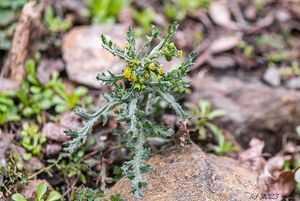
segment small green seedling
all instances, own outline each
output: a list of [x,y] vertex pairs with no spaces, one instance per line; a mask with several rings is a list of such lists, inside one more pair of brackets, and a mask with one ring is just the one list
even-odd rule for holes
[[13,0],[15,1],[7,0],[1,0],[0,3],[0,28],[1,26],[0,33],[0,50],[5,50],[5,51],[9,50],[11,46],[11,42],[15,28],[16,28],[16,23],[18,19],[21,12],[21,10],[25,3],[26,3],[30,0]]
[[133,17],[138,26],[137,27],[135,30],[135,34],[139,37],[143,36],[151,31],[151,25],[153,22],[156,15],[155,10],[151,8],[146,8],[140,11],[134,11],[133,13]]
[[[77,201],[109,201],[103,197],[107,196],[108,190],[107,188],[103,193],[98,190],[100,189],[93,189],[86,187],[78,187],[80,188],[76,188],[76,190],[72,192],[72,200]],[[124,201],[124,199],[118,194],[116,195],[112,195],[109,200],[110,201]]]
[[180,21],[186,18],[187,15],[193,15],[193,13],[199,9],[201,9],[207,11],[210,5],[211,1],[212,0],[195,0],[191,1],[183,0],[165,0],[167,1],[163,1],[164,11],[165,15],[171,20],[178,20]]
[[[34,115],[36,115],[39,122],[41,121],[41,112],[48,110],[52,107],[58,113],[73,109],[78,105],[80,99],[87,93],[87,89],[84,87],[77,87],[70,95],[66,91],[64,85],[59,77],[58,72],[54,72],[50,81],[45,84],[40,83],[37,77],[36,72],[36,65],[37,61],[31,59],[26,62],[25,68],[26,68],[27,75],[26,79],[23,80],[19,90],[18,90],[16,95],[20,103],[18,107],[24,117],[30,118]],[[84,99],[88,101],[88,98]]]
[[218,142],[218,145],[213,146],[213,150],[217,153],[221,155],[227,152],[237,151],[239,149],[236,147],[231,145],[231,143],[226,141],[223,133],[216,125],[212,123],[213,120],[219,117],[223,117],[226,113],[222,110],[218,109],[217,110],[213,110],[211,109],[211,105],[208,101],[204,100],[200,100],[198,104],[198,107],[192,107],[191,110],[192,114],[197,116],[198,118],[195,124],[195,126],[198,131],[198,138],[201,140],[205,140],[207,137],[207,131],[210,131]]
[[117,17],[121,10],[124,6],[129,5],[130,1],[131,0],[85,0],[89,8],[91,18],[93,23],[110,23],[115,22]]
[[21,137],[20,144],[25,148],[27,152],[26,152],[23,157],[25,161],[31,158],[31,156],[41,156],[42,154],[42,144],[46,142],[46,138],[39,132],[38,127],[38,126],[33,123],[29,123],[27,122],[23,124],[23,129],[21,133]]
[[[45,182],[41,182],[38,186],[35,193],[35,201],[54,201],[61,200],[62,196],[61,195],[58,191],[53,190],[49,192],[48,191],[48,187],[46,183]],[[29,201],[21,194],[17,193],[12,196],[12,200],[17,201]]]
[[[189,117],[177,102],[172,94],[175,89],[186,89],[189,85],[183,79],[192,64],[195,54],[193,53],[184,60],[179,67],[168,72],[164,72],[164,66],[156,59],[163,56],[167,61],[171,61],[173,57],[182,58],[182,51],[177,49],[175,45],[170,41],[176,30],[178,25],[175,23],[169,25],[166,36],[162,37],[158,36],[159,32],[156,27],[152,27],[151,35],[146,37],[147,40],[140,50],[137,50],[133,30],[129,28],[127,34],[127,44],[123,50],[103,35],[101,36],[103,49],[104,48],[127,63],[123,70],[122,74],[116,75],[110,72],[102,73],[97,76],[97,79],[101,81],[105,85],[112,87],[113,91],[109,94],[102,95],[107,101],[99,110],[94,113],[90,113],[84,112],[81,108],[75,111],[85,122],[84,127],[76,130],[68,130],[64,132],[72,138],[66,144],[65,150],[72,152],[79,148],[83,141],[92,131],[94,125],[98,122],[105,124],[108,120],[108,111],[113,110],[118,121],[123,123],[124,127],[122,133],[127,141],[127,146],[131,151],[131,160],[124,163],[122,170],[124,176],[131,180],[132,188],[132,192],[138,197],[143,196],[142,188],[147,188],[147,185],[143,178],[143,174],[151,171],[150,165],[145,164],[145,160],[149,158],[150,150],[144,146],[148,136],[155,134],[166,138],[173,136],[173,131],[153,121],[152,115],[149,111],[153,104],[148,100],[162,99],[174,110],[181,119],[187,120]],[[154,41],[160,41],[154,48],[150,48]]]
[[20,116],[18,114],[18,109],[14,102],[13,97],[14,99],[15,93],[13,92],[0,92],[0,125],[10,121],[18,121],[20,120]]
[[53,8],[50,6],[45,9],[44,20],[45,23],[49,30],[54,33],[57,32],[64,32],[68,30],[72,25],[71,23],[67,21],[56,16],[55,16]]
[[252,58],[254,53],[254,46],[249,44],[245,41],[241,41],[238,45],[238,49],[239,48],[242,50],[243,54],[246,58]]
[[290,66],[286,67],[282,67],[280,68],[280,72],[281,78],[285,80],[286,79],[288,79],[292,77],[300,76],[300,68],[298,63],[296,62],[292,62],[292,64]]

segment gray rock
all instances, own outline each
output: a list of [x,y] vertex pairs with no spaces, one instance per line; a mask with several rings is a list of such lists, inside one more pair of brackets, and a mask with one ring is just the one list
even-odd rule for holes
[[287,88],[294,89],[300,89],[300,78],[298,77],[294,77],[296,78],[290,78],[292,79],[288,80],[286,84]]
[[[206,201],[222,200],[226,201],[231,200],[249,200],[252,193],[259,193],[259,186],[257,182],[257,176],[248,170],[241,167],[235,160],[225,157],[218,157],[213,155],[205,154],[197,145],[193,144],[183,147],[173,147],[163,152],[163,155],[154,155],[148,162],[154,169],[153,173],[145,175],[145,179],[148,184],[148,190],[145,191],[145,196],[140,200],[147,201]],[[122,178],[116,185],[111,188],[107,198],[112,195],[119,193],[125,201],[130,201],[137,200],[130,191],[130,181],[126,179]]]
[[280,72],[279,69],[275,68],[268,68],[263,77],[263,78],[266,82],[272,86],[280,86],[281,82]]
[[119,58],[113,56],[107,51],[101,47],[101,40],[100,36],[103,34],[109,37],[113,41],[121,47],[124,47],[126,41],[125,39],[127,27],[119,24],[109,24],[105,25],[84,26],[73,28],[64,38],[62,47],[63,53],[63,57],[66,63],[66,68],[68,76],[70,79],[79,83],[88,85],[96,88],[100,88],[100,82],[96,80],[97,74],[108,70],[114,73],[120,73],[124,63],[120,62]]

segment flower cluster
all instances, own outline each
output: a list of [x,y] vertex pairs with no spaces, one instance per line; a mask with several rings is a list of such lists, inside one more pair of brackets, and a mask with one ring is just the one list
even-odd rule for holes
[[[130,61],[127,62],[127,65],[122,74],[132,85],[135,90],[145,90],[147,82],[144,81],[146,80],[150,80],[148,81],[160,79],[163,75],[164,73],[164,69],[162,64],[157,61],[153,61],[149,58],[146,58],[141,61],[136,60]],[[161,55],[164,55],[167,61],[171,61],[174,56],[180,58],[181,60],[183,54],[182,50],[177,50],[177,49],[174,43],[167,43],[163,49],[159,51],[157,51],[153,57],[157,57]],[[129,48],[128,45],[127,48]]]

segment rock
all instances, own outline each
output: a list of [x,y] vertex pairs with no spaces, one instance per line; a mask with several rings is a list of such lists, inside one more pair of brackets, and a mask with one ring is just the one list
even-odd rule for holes
[[64,132],[65,130],[72,129],[76,129],[82,127],[82,123],[80,121],[79,117],[73,112],[67,112],[63,113],[59,122],[57,123],[49,122],[45,124],[42,130],[42,134],[47,138],[53,140],[57,142],[64,142],[70,139]]
[[60,144],[55,143],[53,144],[47,144],[46,149],[46,154],[47,156],[51,156],[58,155],[62,149],[62,145]]
[[300,93],[282,88],[271,88],[256,80],[243,81],[234,77],[225,76],[218,78],[212,78],[209,74],[203,75],[199,74],[192,78],[192,85],[195,91],[190,96],[190,101],[196,103],[201,99],[205,99],[211,102],[214,107],[225,110],[227,114],[224,118],[218,120],[218,124],[222,127],[228,129],[238,140],[242,145],[247,146],[251,138],[255,137],[262,139],[266,142],[265,150],[274,152],[279,151],[282,144],[282,135],[286,132],[294,132],[295,127],[300,124],[300,107],[299,103],[300,97]]
[[63,131],[67,129],[57,124],[50,122],[45,124],[42,130],[42,134],[47,138],[58,142],[64,142],[68,140],[69,138]]
[[291,89],[300,89],[300,78],[298,77],[294,77],[296,78],[291,78],[291,79],[287,81],[286,86]]
[[[213,155],[205,154],[197,145],[194,144],[183,147],[173,147],[167,150],[161,155],[154,155],[148,162],[154,169],[153,173],[145,175],[145,179],[148,184],[148,187],[142,200],[147,201],[164,201],[168,200],[185,201],[194,201],[233,200],[247,200],[252,193],[259,193],[259,187],[257,183],[257,176],[248,170],[241,167],[238,164],[235,160],[225,157],[218,157]],[[119,193],[124,200],[129,201],[137,200],[130,191],[130,181],[126,179],[122,178],[116,185],[111,188],[108,197],[115,194]]]
[[266,72],[264,74],[263,78],[266,82],[272,86],[280,86],[281,82],[280,72],[279,69],[275,68],[268,68]]
[[121,73],[123,63],[118,58],[113,56],[106,50],[101,47],[101,34],[108,36],[113,41],[121,47],[125,47],[125,39],[127,27],[120,24],[108,24],[104,25],[84,26],[74,28],[68,33],[66,35],[63,40],[62,50],[63,52],[63,57],[66,63],[66,68],[68,76],[71,80],[97,88],[100,88],[100,82],[96,80],[97,74],[108,70],[114,73]]

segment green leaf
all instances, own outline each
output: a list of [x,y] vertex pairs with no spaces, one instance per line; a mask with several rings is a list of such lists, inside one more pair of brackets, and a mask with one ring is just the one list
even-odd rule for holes
[[17,201],[27,201],[27,199],[22,195],[18,193],[17,194],[13,194],[12,196],[12,200]]
[[67,105],[62,105],[64,104],[60,105],[56,105],[55,107],[55,111],[58,113],[61,113],[67,110],[68,110],[68,109]]
[[36,201],[42,201],[43,196],[46,194],[47,190],[47,188],[48,188],[46,183],[45,182],[41,182],[38,186],[36,192]]
[[199,103],[200,109],[202,114],[207,115],[210,113],[210,108],[211,106],[209,101],[204,100],[200,100]]
[[26,161],[30,159],[32,156],[32,154],[27,152],[27,154],[26,152],[23,156],[23,159]]
[[208,119],[212,120],[216,118],[221,117],[226,115],[226,112],[223,110],[215,110],[211,112],[207,115]]
[[184,120],[188,119],[189,117],[184,111],[180,105],[176,102],[175,98],[171,94],[163,92],[162,91],[158,89],[154,89],[159,95],[162,99],[166,101],[175,111],[177,114],[178,115]]
[[75,96],[81,97],[85,95],[88,91],[86,87],[80,86],[76,88],[73,93]]
[[211,123],[207,122],[205,124],[210,130],[217,139],[217,140],[219,143],[220,144],[224,143],[225,139],[222,131],[215,125]]
[[205,140],[207,136],[206,135],[206,131],[204,127],[202,125],[198,130],[198,139],[201,140]]
[[14,18],[14,11],[12,10],[4,9],[0,9],[0,25],[6,25],[11,22]]
[[58,200],[62,198],[61,194],[57,191],[51,191],[49,195],[46,200],[47,201],[54,201]]

